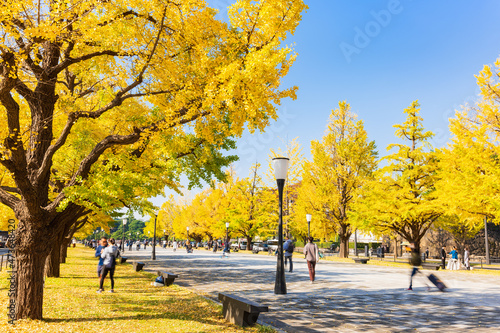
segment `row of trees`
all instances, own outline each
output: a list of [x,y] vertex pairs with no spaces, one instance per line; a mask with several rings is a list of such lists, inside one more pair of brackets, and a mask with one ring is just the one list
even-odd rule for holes
[[[348,240],[355,229],[379,235],[399,236],[419,247],[423,238],[431,227],[446,229],[462,244],[480,229],[485,217],[496,222],[500,205],[497,194],[500,183],[499,164],[500,114],[498,107],[500,99],[499,60],[493,70],[487,65],[477,77],[481,92],[480,99],[475,106],[464,106],[450,122],[452,138],[448,146],[436,150],[430,143],[433,133],[424,129],[419,102],[415,101],[405,110],[406,120],[401,124],[394,125],[398,143],[387,146],[388,154],[379,160],[374,141],[369,141],[363,123],[351,112],[349,103],[340,102],[338,108],[332,111],[326,131],[321,141],[311,141],[311,161],[301,158],[300,147],[295,139],[284,153],[291,158],[291,170],[285,192],[285,222],[292,235],[303,239],[307,233],[306,213],[313,214],[312,235],[326,239],[338,235],[340,242],[340,256],[348,256]],[[267,237],[276,235],[277,215],[277,197],[274,185],[264,182],[259,174],[260,164],[255,164],[249,177],[238,179],[230,172],[227,183],[214,183],[211,188],[197,195],[191,202],[176,203],[171,200],[167,205],[174,207],[162,222],[177,234],[185,235],[186,227],[190,227],[190,235],[196,239],[220,237],[225,233],[225,222],[229,222],[233,237]],[[269,169],[266,174],[273,174]]]

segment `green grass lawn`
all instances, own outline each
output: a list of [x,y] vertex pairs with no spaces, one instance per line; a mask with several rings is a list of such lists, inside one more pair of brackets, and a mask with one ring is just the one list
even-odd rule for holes
[[97,261],[92,250],[78,247],[74,249],[69,249],[67,263],[61,265],[61,278],[46,278],[44,294],[44,320],[40,321],[20,320],[13,326],[7,323],[7,301],[8,275],[5,268],[0,273],[0,305],[2,309],[0,316],[0,332],[117,332],[121,333],[148,332],[275,332],[267,327],[258,326],[244,329],[226,322],[222,316],[222,307],[184,288],[174,285],[167,287],[155,287],[150,285],[155,277],[152,273],[135,272],[129,264],[117,265],[115,276],[115,293],[109,293],[109,277],[105,283],[105,293],[97,294],[98,284],[96,269]]

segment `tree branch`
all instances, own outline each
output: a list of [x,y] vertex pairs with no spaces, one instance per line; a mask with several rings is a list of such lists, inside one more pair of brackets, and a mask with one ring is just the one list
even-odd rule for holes
[[3,191],[14,193],[21,194],[18,188],[16,187],[4,186],[0,186],[0,189],[5,190]]
[[109,50],[102,50],[104,51],[99,51],[87,54],[80,57],[74,58],[69,57],[60,62],[59,64],[50,69],[48,76],[54,76],[58,74],[65,69],[74,64],[84,61],[89,60],[93,58],[105,55],[112,56],[132,56],[131,54],[120,52]]
[[16,206],[20,201],[20,199],[4,190],[3,188],[4,187],[0,188],[0,202],[5,205],[14,210]]

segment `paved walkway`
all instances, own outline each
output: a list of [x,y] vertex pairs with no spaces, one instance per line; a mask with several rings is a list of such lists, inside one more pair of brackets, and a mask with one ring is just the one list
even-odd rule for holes
[[154,272],[160,268],[180,275],[175,283],[189,288],[216,300],[218,292],[229,292],[269,306],[270,313],[261,315],[261,320],[287,332],[468,332],[500,332],[500,296],[499,277],[493,276],[441,271],[436,273],[449,287],[448,292],[443,293],[434,288],[428,293],[425,283],[431,285],[429,281],[421,276],[414,279],[414,291],[407,291],[409,269],[404,269],[347,263],[321,262],[317,265],[317,281],[310,285],[305,260],[294,257],[294,272],[286,275],[288,295],[274,295],[276,257],[234,253],[228,258],[221,258],[220,252],[216,254],[205,250],[195,250],[193,254],[187,254],[185,250],[157,249],[157,261],[149,261],[151,249],[127,252],[129,260],[139,259],[147,263],[146,270]]

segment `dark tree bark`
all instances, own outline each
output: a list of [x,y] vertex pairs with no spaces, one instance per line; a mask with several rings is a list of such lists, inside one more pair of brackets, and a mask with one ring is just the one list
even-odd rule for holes
[[339,237],[340,245],[339,243],[340,248],[339,255],[340,258],[348,258],[349,256],[349,239],[351,235],[350,228],[351,227],[347,224],[342,224],[339,229],[338,235]]
[[74,235],[75,229],[78,225],[78,218],[90,211],[85,211],[83,207],[71,204],[69,209],[73,212],[71,215],[66,214],[66,218],[58,224],[58,231],[51,240],[50,252],[46,260],[45,273],[46,277],[60,277],[60,265],[62,260],[61,255],[61,248],[67,248],[67,240],[68,234]]
[[[89,218],[85,217],[72,225],[69,231],[65,237],[63,239],[60,249],[60,263],[66,263],[67,251],[68,247],[70,244],[72,240],[75,233],[79,230],[87,223],[88,219]],[[83,214],[89,213],[91,212],[87,211],[82,213]]]
[[247,246],[246,250],[251,250],[251,245],[252,237],[247,236],[249,237],[246,238],[247,242]]
[[71,239],[69,239],[65,238],[64,240],[63,238],[63,242],[60,247],[60,262],[61,264],[66,263],[67,251],[67,249],[70,243]]
[[[17,276],[16,277],[17,290],[16,299],[16,314],[17,318],[42,318],[43,295],[44,279],[44,270],[46,258],[50,250],[50,245],[51,233],[46,229],[36,229],[27,228],[24,221],[20,219],[16,235],[16,247],[15,251]],[[40,239],[46,241],[38,241]]]
[[64,236],[62,230],[52,238],[50,244],[50,252],[46,259],[45,268],[45,277],[60,277],[60,246],[62,242]]

